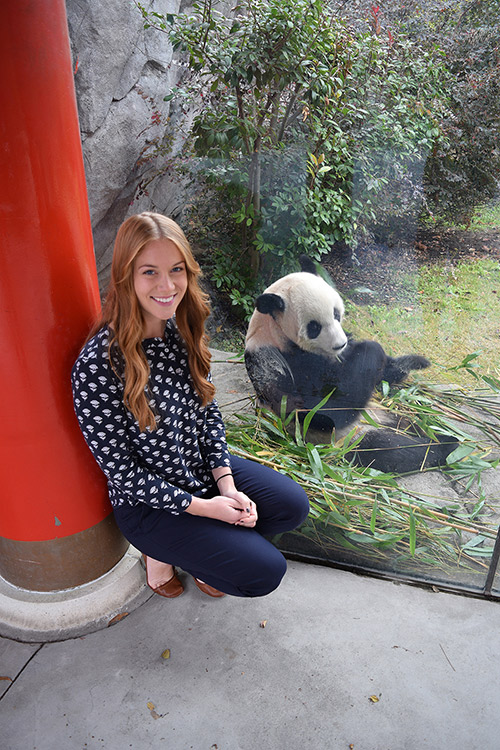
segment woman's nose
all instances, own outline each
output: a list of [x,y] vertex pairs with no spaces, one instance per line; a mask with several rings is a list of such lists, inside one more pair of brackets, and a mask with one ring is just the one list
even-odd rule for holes
[[161,277],[159,283],[159,287],[160,289],[171,290],[175,288],[175,285],[173,280],[169,273]]

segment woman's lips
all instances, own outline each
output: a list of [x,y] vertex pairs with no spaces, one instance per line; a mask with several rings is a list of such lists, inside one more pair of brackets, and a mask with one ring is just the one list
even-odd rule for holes
[[156,297],[152,296],[152,299],[159,304],[163,305],[167,305],[171,303],[174,299],[176,295],[172,295],[168,297]]

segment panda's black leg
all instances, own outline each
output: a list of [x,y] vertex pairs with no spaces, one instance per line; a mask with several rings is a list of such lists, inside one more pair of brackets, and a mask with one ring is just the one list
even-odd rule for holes
[[381,429],[368,431],[354,449],[346,455],[349,460],[353,459],[356,465],[369,466],[383,472],[402,474],[417,472],[427,468],[442,466],[446,463],[446,458],[459,444],[453,436],[440,436],[438,442],[432,440],[424,433],[420,434],[399,433],[393,430]]
[[245,361],[247,372],[259,399],[279,415],[280,411],[281,400],[284,395],[290,402],[287,406],[288,411],[296,407],[293,402],[294,393],[295,389],[291,375],[291,371],[287,370],[286,361],[282,361],[272,347],[264,347],[255,352],[245,351]]

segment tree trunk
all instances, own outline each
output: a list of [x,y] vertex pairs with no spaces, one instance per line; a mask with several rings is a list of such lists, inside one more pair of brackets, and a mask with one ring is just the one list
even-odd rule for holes
[[[247,256],[252,277],[256,277],[260,269],[260,255],[255,245],[256,228],[259,223],[261,199],[260,192],[261,174],[260,151],[256,150],[252,153],[250,166],[249,170],[248,185],[246,200],[246,213],[251,205],[253,208],[253,217],[252,224],[248,227],[245,220],[243,235],[243,245]],[[256,143],[257,150],[260,145]]]

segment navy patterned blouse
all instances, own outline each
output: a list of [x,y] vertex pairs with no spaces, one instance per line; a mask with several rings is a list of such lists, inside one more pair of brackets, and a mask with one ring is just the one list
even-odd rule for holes
[[108,328],[103,328],[84,346],[73,368],[72,377],[74,407],[84,437],[94,457],[107,477],[110,499],[113,506],[142,502],[178,515],[188,507],[193,495],[204,497],[214,482],[210,469],[230,465],[224,427],[216,400],[203,408],[190,375],[185,347],[174,320],[167,322],[164,338],[145,338],[142,343],[150,368],[148,392],[149,402],[157,416],[157,430],[147,428],[141,432],[135,419],[123,402],[123,384],[111,367],[108,356]]

